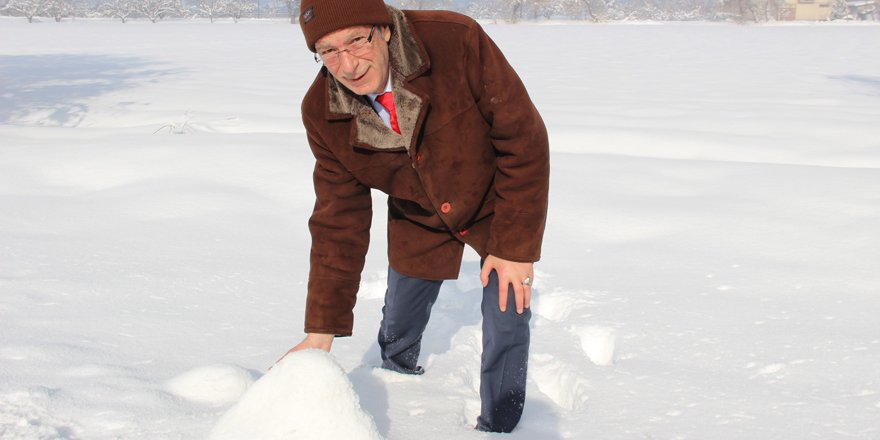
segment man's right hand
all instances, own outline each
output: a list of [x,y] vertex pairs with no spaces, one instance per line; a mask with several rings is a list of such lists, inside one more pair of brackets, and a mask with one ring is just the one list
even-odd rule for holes
[[301,342],[292,348],[275,363],[277,363],[287,355],[294,352],[307,349],[320,349],[329,353],[335,336],[331,334],[309,333]]
[[332,344],[335,336],[331,334],[309,333],[304,340],[289,350],[288,353],[294,352],[306,349],[315,348],[328,352],[330,352]]

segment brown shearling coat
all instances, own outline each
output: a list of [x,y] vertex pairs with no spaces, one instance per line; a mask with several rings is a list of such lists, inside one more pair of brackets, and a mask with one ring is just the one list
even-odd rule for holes
[[389,7],[393,23],[389,47],[392,82],[401,136],[387,128],[364,97],[353,94],[322,69],[303,99],[302,112],[310,146],[316,158],[313,179],[317,199],[309,224],[312,237],[311,262],[306,309],[305,332],[346,336],[352,334],[354,306],[368,246],[372,212],[371,187],[388,193],[388,263],[399,273],[428,280],[453,279],[458,276],[464,245],[470,245],[484,258],[489,254],[512,261],[536,262],[539,258],[547,210],[549,181],[549,152],[546,128],[517,74],[478,23],[462,15],[443,11],[400,11]]

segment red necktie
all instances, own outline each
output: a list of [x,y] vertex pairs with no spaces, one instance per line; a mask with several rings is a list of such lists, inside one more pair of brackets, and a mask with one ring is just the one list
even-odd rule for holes
[[396,133],[401,134],[396,113],[393,96],[392,92],[387,92],[383,94],[376,97],[376,101],[381,105],[389,112],[390,116],[390,123],[391,127]]

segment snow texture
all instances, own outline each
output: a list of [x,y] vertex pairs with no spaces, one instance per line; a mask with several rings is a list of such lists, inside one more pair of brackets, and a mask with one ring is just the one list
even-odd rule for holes
[[361,409],[358,398],[345,372],[330,354],[317,350],[307,350],[288,355],[272,367],[270,371],[254,384],[248,391],[220,420],[210,435],[208,440],[240,440],[251,439],[274,440],[330,440],[339,439],[364,440],[380,440],[381,438],[371,417]]

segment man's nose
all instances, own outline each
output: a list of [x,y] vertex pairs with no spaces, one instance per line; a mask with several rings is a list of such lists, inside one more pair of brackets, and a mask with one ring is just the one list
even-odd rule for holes
[[339,58],[340,67],[343,72],[350,73],[356,69],[357,65],[357,58],[353,56],[348,50],[342,51],[337,54]]

